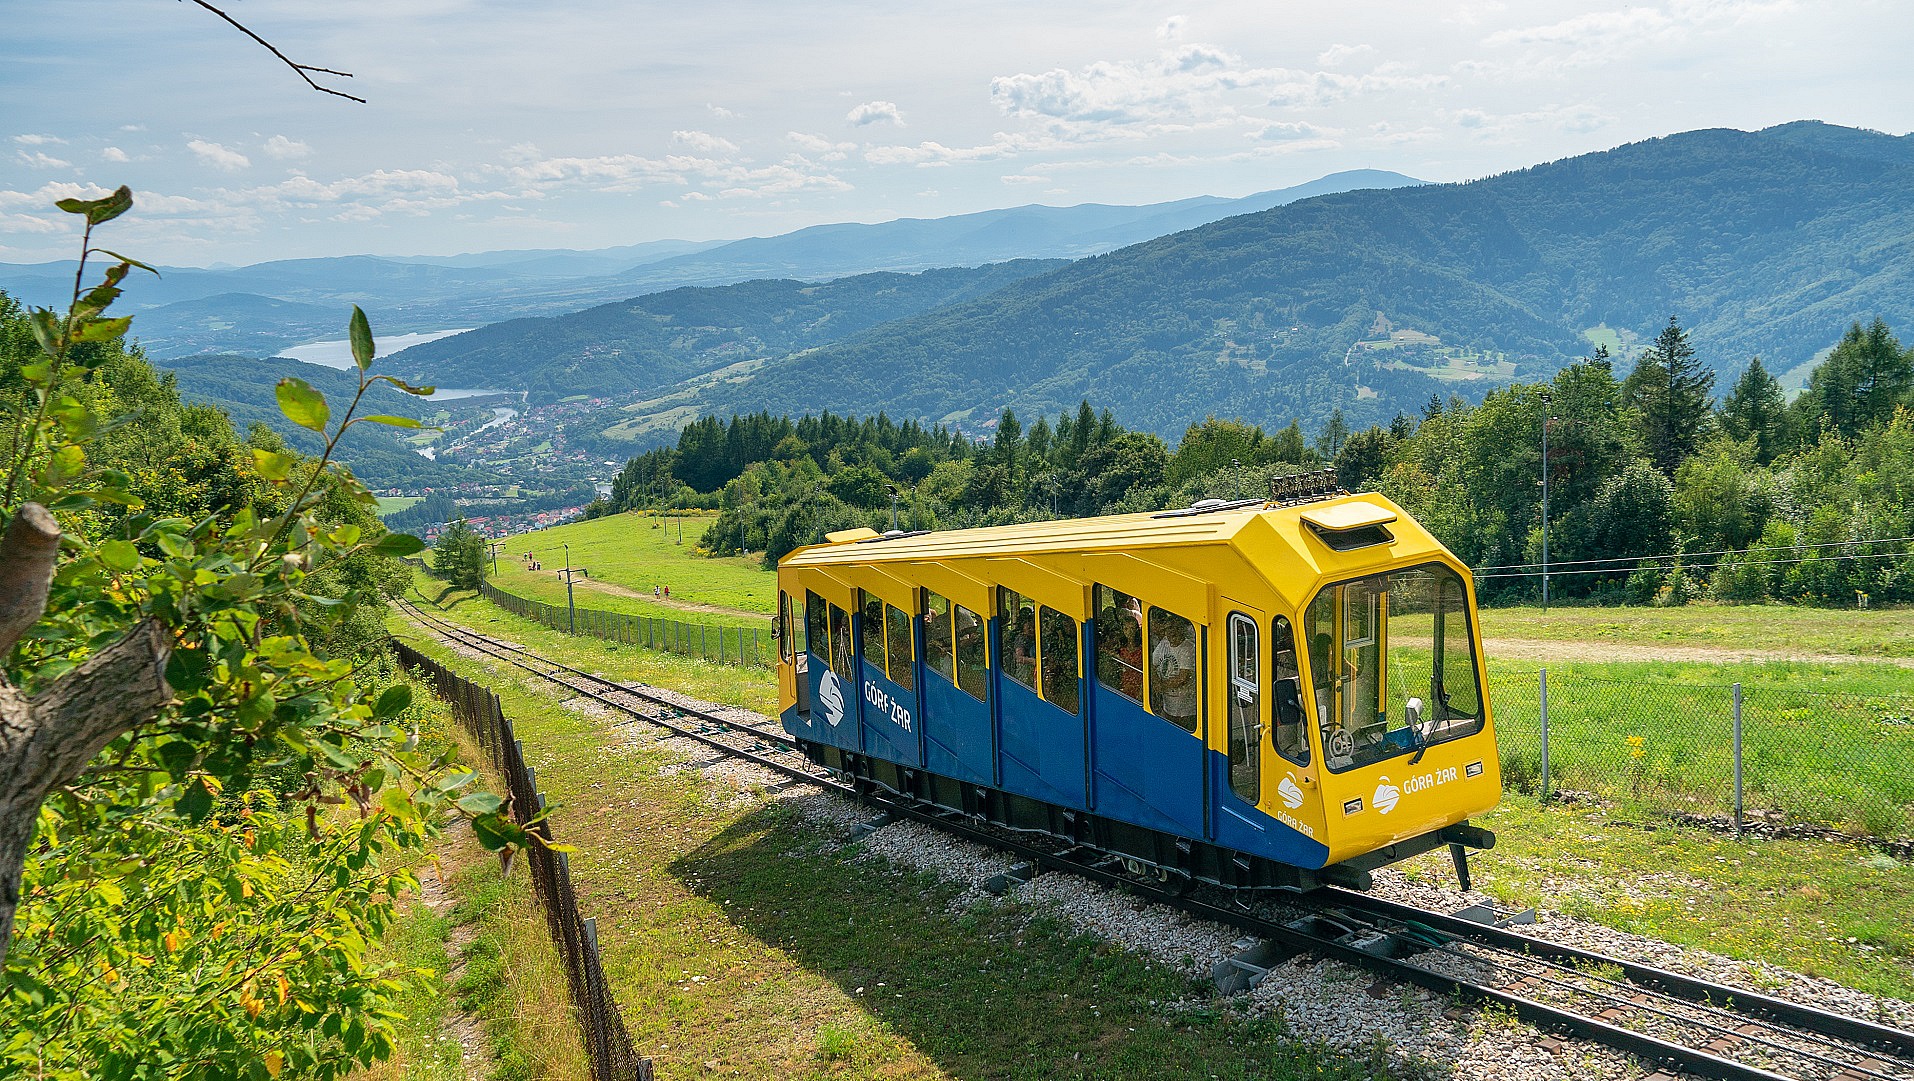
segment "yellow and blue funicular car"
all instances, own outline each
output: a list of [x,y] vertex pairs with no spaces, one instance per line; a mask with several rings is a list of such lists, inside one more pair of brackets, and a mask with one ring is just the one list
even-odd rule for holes
[[1491,847],[1494,837],[1466,820],[1498,804],[1500,779],[1470,578],[1463,564],[1395,505],[1376,495],[1347,495],[1327,471],[1272,481],[1271,499],[1204,501],[1186,509],[970,530],[882,534],[859,528],[794,551],[779,562],[779,690],[782,725],[812,759],[869,790],[1022,830],[1041,831],[1118,857],[1133,874],[1246,887],[1308,889],[1324,883],[1366,887],[1371,869],[1448,844],[1466,881],[1465,849]]

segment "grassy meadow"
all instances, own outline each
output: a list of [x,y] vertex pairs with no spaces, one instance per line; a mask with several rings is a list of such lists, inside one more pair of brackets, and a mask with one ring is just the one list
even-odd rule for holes
[[[502,542],[493,583],[508,593],[557,605],[566,604],[566,585],[557,571],[565,565],[567,544],[572,565],[589,572],[576,583],[574,601],[578,607],[706,625],[764,627],[763,619],[775,611],[775,574],[762,568],[756,556],[710,558],[699,553],[698,542],[716,514],[658,515],[631,512],[512,536]],[[669,586],[675,605],[653,599],[653,589]],[[532,572],[522,557],[533,554],[543,568]]]
[[[1479,616],[1485,638],[1579,642],[1595,648],[1603,644],[1693,647],[1748,653],[1775,653],[1795,656],[1842,655],[1870,658],[1914,658],[1914,609],[1824,609],[1777,605],[1695,605],[1671,608],[1637,607],[1552,607],[1546,612],[1535,606],[1483,608]],[[1914,672],[1910,672],[1908,686],[1914,690]]]

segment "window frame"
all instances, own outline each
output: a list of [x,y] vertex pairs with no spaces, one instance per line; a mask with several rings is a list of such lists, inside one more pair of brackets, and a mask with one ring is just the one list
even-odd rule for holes
[[[1229,787],[1236,796],[1253,806],[1260,804],[1262,772],[1262,747],[1269,737],[1270,727],[1265,719],[1266,697],[1264,693],[1262,676],[1265,660],[1262,650],[1261,629],[1256,619],[1239,611],[1232,611],[1224,622],[1228,666],[1226,685],[1226,756],[1229,766]],[[1253,738],[1245,734],[1242,759],[1237,756],[1237,736],[1239,693],[1245,689],[1252,695],[1248,723],[1255,729]],[[1240,648],[1238,630],[1247,630],[1249,638],[1247,655]],[[1242,672],[1240,663],[1246,659],[1252,667],[1246,679]],[[1248,777],[1247,792],[1239,783],[1239,770]]]

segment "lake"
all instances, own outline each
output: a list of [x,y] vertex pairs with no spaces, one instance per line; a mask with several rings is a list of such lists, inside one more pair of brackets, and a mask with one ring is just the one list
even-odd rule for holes
[[[352,368],[353,362],[349,339],[312,342],[287,348],[279,352],[277,356],[343,370]],[[462,333],[471,328],[458,328],[434,332],[375,336],[376,357],[385,357],[410,347]],[[429,398],[442,401],[501,393],[495,390],[479,389],[440,388]]]

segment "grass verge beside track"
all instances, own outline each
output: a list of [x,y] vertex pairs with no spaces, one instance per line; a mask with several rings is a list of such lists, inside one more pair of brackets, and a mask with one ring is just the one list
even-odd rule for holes
[[669,761],[637,726],[620,727],[558,704],[567,693],[508,666],[458,657],[395,617],[394,631],[497,691],[551,800],[558,834],[579,848],[570,863],[583,910],[598,918],[606,968],[640,1053],[653,1057],[660,1079],[701,1076],[1022,1079],[1189,1076],[1225,1079],[1360,1078],[1379,1076],[1380,1061],[1358,1061],[1288,1041],[1279,1021],[1247,1018],[1211,1002],[1204,987],[1158,964],[1079,935],[1038,914],[1011,907],[952,908],[958,889],[947,883],[871,860],[829,841],[784,802],[739,795],[728,783],[661,769]]
[[1857,610],[1812,608],[1781,605],[1730,605],[1696,604],[1676,608],[1552,606],[1545,614],[1539,607],[1484,607],[1479,615],[1486,638],[1535,639],[1579,642],[1685,646],[1798,655],[1841,654],[1862,657],[1914,657],[1914,608]]
[[[651,514],[625,513],[508,537],[498,555],[494,584],[508,593],[559,605],[566,604],[565,585],[556,571],[564,566],[563,544],[569,544],[571,564],[589,571],[574,587],[574,601],[579,607],[711,625],[745,626],[769,630],[768,618],[775,609],[775,573],[763,569],[757,556],[709,558],[697,554],[696,546],[715,515],[671,515],[668,520]],[[652,589],[667,586],[681,606],[653,601]],[[543,564],[539,572],[527,569],[521,557],[529,551]]]

